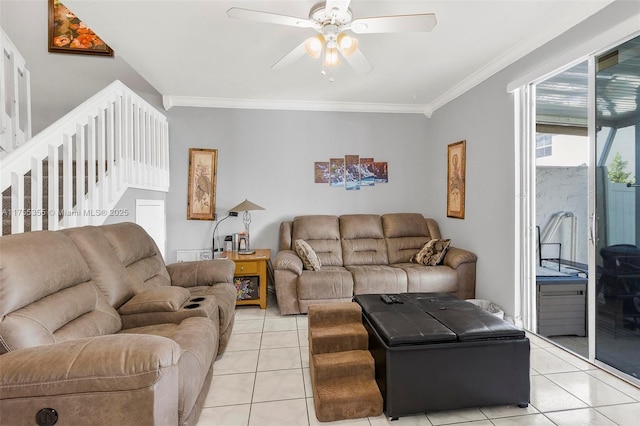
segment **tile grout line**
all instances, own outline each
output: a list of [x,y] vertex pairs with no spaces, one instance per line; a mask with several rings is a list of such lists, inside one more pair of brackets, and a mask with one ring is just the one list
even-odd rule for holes
[[259,340],[258,349],[258,355],[256,360],[256,364],[254,374],[253,386],[249,406],[249,414],[247,420],[247,424],[246,426],[250,425],[254,402],[253,401],[255,393],[257,378],[258,366],[260,358],[260,353],[262,344],[262,340],[264,332],[264,328],[266,312],[262,317],[262,326]]

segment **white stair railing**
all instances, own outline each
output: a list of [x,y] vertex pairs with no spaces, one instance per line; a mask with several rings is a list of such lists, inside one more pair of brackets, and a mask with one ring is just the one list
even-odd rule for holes
[[0,159],[22,145],[31,138],[31,121],[30,88],[29,72],[25,67],[25,60],[4,31],[0,27]]
[[[128,187],[168,192],[169,182],[168,124],[165,116],[119,81],[115,81],[36,136],[0,160],[0,193],[11,187],[10,207],[3,202],[3,213],[10,208],[11,220],[11,233],[25,232],[25,219],[30,219],[30,230],[51,229],[102,224],[111,213],[117,202]],[[25,194],[25,179],[30,187],[29,194]],[[45,184],[45,169],[48,180]]]

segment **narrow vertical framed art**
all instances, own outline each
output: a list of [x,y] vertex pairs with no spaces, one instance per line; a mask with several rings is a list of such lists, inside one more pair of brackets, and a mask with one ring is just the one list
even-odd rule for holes
[[454,143],[448,145],[447,176],[447,216],[455,218],[464,219],[465,213],[466,161],[466,140]]
[[189,148],[189,155],[187,218],[189,220],[215,220],[215,195],[217,167],[217,149],[212,149]]

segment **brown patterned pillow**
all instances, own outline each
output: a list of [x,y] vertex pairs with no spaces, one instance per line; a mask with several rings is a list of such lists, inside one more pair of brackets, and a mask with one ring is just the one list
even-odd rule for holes
[[414,254],[410,260],[411,262],[423,264],[429,266],[435,266],[441,263],[450,244],[450,239],[443,240],[441,239],[432,239],[425,244],[416,254]]
[[301,259],[303,263],[305,269],[315,271],[319,271],[321,267],[321,263],[317,255],[311,246],[305,241],[301,239],[297,239],[294,243],[295,249],[298,255]]

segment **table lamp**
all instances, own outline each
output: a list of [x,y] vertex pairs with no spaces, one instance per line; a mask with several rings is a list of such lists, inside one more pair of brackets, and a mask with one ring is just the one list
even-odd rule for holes
[[264,208],[252,202],[245,199],[246,200],[234,207],[228,211],[238,213],[243,211],[243,221],[245,229],[246,238],[246,242],[244,248],[238,250],[238,254],[251,254],[255,253],[255,250],[251,250],[250,247],[249,229],[251,221],[251,216],[250,211],[259,210],[264,210]]

